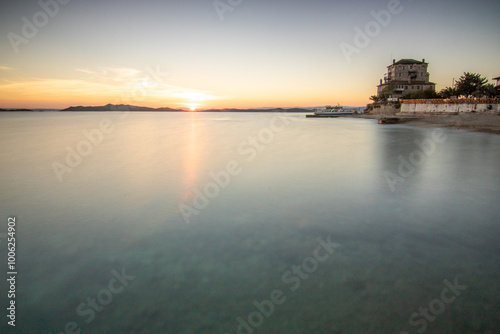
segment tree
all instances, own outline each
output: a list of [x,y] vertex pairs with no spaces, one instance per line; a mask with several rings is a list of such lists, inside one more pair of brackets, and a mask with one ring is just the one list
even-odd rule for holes
[[374,95],[370,97],[370,100],[374,100],[372,101],[376,102],[380,101],[380,98],[376,95]]
[[384,88],[380,93],[378,96],[380,102],[381,101],[387,101],[388,98],[391,97],[392,94],[395,87],[395,85],[391,84],[384,87]]
[[496,90],[495,86],[491,83],[487,83],[489,84],[485,84],[482,88],[482,94],[488,97],[495,97],[497,93]]
[[459,94],[467,96],[472,95],[475,93],[481,93],[485,84],[489,81],[483,77],[479,74],[467,72],[463,72],[465,73],[456,81],[455,87]]
[[443,89],[439,92],[439,95],[443,98],[449,98],[453,96],[457,96],[459,95],[456,88],[452,87],[447,87]]
[[403,94],[402,99],[432,99],[437,98],[440,96],[434,91],[436,90],[421,90],[423,91],[410,92]]

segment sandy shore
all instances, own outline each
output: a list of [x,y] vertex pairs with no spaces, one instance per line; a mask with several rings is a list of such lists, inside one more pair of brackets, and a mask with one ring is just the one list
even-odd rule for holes
[[492,113],[465,113],[460,115],[432,116],[423,116],[415,117],[411,116],[389,115],[373,115],[369,114],[363,115],[356,115],[355,118],[380,119],[384,117],[389,117],[391,118],[396,117],[406,124],[410,124],[424,126],[447,127],[451,128],[490,133],[496,134],[500,134],[500,114]]

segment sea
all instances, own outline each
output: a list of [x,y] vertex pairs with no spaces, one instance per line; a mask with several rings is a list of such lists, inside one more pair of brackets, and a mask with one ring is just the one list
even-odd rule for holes
[[0,267],[1,333],[84,333],[267,334],[440,333],[500,333],[500,136],[445,128],[377,124],[375,120],[351,118],[307,119],[304,114],[283,113],[41,112],[0,113]]

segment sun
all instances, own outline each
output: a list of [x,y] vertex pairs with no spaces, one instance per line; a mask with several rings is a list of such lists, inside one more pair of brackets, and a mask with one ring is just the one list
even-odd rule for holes
[[189,107],[190,111],[196,111],[196,107],[199,105],[196,103],[187,103],[186,105]]

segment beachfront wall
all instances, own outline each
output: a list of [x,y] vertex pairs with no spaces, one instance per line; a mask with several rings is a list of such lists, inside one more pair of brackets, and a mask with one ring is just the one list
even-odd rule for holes
[[426,99],[418,100],[412,99],[414,100],[402,100],[401,109],[401,113],[420,114],[456,114],[466,112],[500,112],[500,99]]

